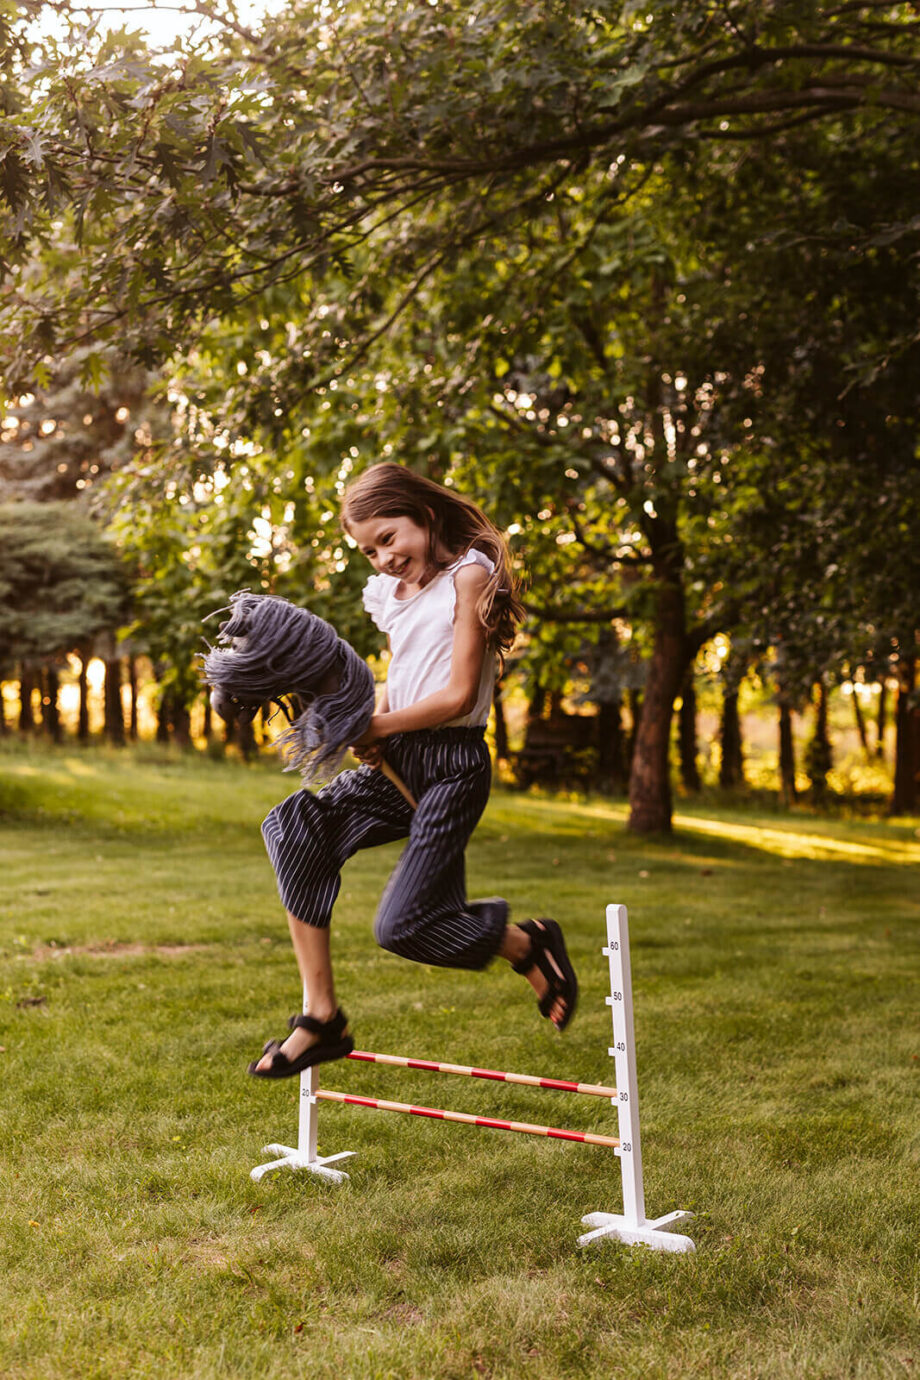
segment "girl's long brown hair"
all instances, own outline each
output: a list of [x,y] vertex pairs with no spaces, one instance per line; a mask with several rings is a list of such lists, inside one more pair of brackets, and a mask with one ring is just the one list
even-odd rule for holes
[[[477,614],[487,634],[489,646],[503,657],[513,643],[517,625],[524,619],[519,581],[513,572],[506,541],[498,529],[475,503],[459,494],[432,481],[395,462],[380,462],[370,467],[346,488],[341,513],[343,527],[350,532],[350,524],[375,518],[405,516],[429,532],[428,556],[431,566],[440,571],[474,546],[491,559],[495,566],[477,604]],[[450,562],[438,557],[439,547],[450,552]]]

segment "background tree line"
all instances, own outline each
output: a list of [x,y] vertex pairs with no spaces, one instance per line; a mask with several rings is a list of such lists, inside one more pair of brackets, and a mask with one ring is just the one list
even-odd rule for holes
[[[898,678],[895,809],[915,809],[920,756],[917,680],[920,484],[917,456],[917,17],[911,5],[308,5],[296,3],[251,32],[220,7],[165,60],[128,33],[101,30],[67,5],[5,9],[1,196],[5,376],[9,397],[0,472],[15,529],[25,502],[73,497],[114,540],[131,570],[130,641],[153,659],[179,736],[195,694],[201,616],[244,584],[307,601],[366,652],[375,650],[357,598],[364,574],[335,525],[336,496],[352,471],[387,454],[470,492],[506,530],[529,581],[527,634],[515,672],[526,683],[535,738],[576,664],[595,703],[599,771],[629,791],[632,828],[668,829],[671,817],[669,754],[675,703],[680,703],[685,784],[693,788],[693,661],[720,634],[732,647],[723,672],[723,766],[737,765],[736,691],[750,666],[776,686],[785,793],[794,794],[789,711],[816,700],[813,780],[827,769],[822,705],[833,682]],[[6,662],[35,660],[8,632]],[[55,9],[57,37],[27,21]]]

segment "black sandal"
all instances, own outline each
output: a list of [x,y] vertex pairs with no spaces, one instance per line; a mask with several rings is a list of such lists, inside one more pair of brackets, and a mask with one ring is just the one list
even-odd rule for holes
[[347,1025],[347,1017],[340,1007],[330,1021],[322,1022],[309,1015],[296,1013],[288,1022],[289,1029],[301,1028],[318,1035],[320,1039],[292,1061],[281,1051],[281,1041],[268,1040],[263,1050],[263,1055],[271,1053],[271,1063],[265,1068],[258,1068],[259,1060],[248,1065],[248,1073],[254,1077],[276,1079],[293,1076],[310,1067],[345,1057],[354,1050],[354,1039],[345,1033]]
[[523,922],[519,927],[531,937],[531,947],[527,956],[512,966],[514,972],[526,976],[536,965],[547,981],[549,987],[538,1003],[539,1014],[547,1018],[556,1001],[561,1000],[567,1005],[563,1020],[554,1024],[560,1032],[566,1028],[574,1014],[577,1002],[578,990],[577,978],[568,956],[561,928],[555,920],[543,918]]
[[[264,1043],[262,1051],[262,1056],[270,1052],[281,1048],[283,1041],[275,1038],[271,1038]],[[287,1025],[288,1030],[292,1031],[297,1027],[301,1017],[304,1013],[299,1011],[294,1013],[288,1018]],[[333,1021],[337,1018],[333,1017]]]

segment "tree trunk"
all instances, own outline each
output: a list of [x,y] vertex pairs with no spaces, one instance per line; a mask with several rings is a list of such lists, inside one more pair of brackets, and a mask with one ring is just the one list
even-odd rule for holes
[[508,761],[509,757],[509,748],[507,726],[505,715],[501,682],[496,678],[493,690],[493,700],[496,752],[497,760]]
[[795,757],[791,710],[788,702],[780,697],[779,704],[779,760],[782,800],[787,808],[793,804],[797,798]]
[[54,743],[58,745],[61,741],[61,730],[59,700],[60,683],[57,668],[48,665],[44,670],[42,699],[43,713],[43,728]]
[[627,761],[631,769],[643,711],[643,696],[641,691],[637,689],[630,689],[628,693],[628,700],[631,718],[631,725],[626,747]]
[[35,670],[30,662],[22,662],[20,670],[20,680],[19,684],[20,700],[18,723],[18,729],[20,733],[33,731],[35,725],[35,720],[32,699],[32,693],[35,686]]
[[697,761],[697,734],[696,729],[697,705],[692,664],[688,668],[681,691],[681,705],[679,713],[679,730],[678,737],[681,778],[686,791],[695,793],[701,790],[701,782]]
[[884,740],[887,723],[887,688],[884,678],[881,683],[876,722],[876,735],[875,756],[882,759],[884,755]]
[[525,724],[524,742],[523,747],[525,752],[532,747],[532,737],[535,727],[542,721],[546,705],[547,695],[543,687],[538,685],[533,687],[529,696]]
[[128,681],[130,692],[130,713],[128,733],[131,741],[136,742],[138,738],[138,697],[139,689],[138,682],[137,659],[133,654],[128,659]]
[[852,696],[855,723],[865,759],[870,762],[871,756],[865,720],[856,687],[855,681],[853,685]]
[[171,719],[173,730],[174,740],[179,746],[186,748],[191,746],[191,720],[189,708],[181,699],[178,693],[174,692],[171,696]]
[[203,735],[207,743],[210,742],[213,730],[213,712],[209,693],[205,693],[203,708]]
[[737,688],[732,688],[728,683],[724,683],[721,719],[720,741],[721,753],[719,782],[722,788],[731,789],[741,785],[743,781],[743,751],[740,718],[738,708],[739,693]]
[[91,654],[87,651],[79,652],[80,660],[80,669],[78,679],[79,700],[78,709],[78,725],[77,736],[80,743],[86,745],[89,740],[88,674],[88,664]]
[[255,753],[255,738],[252,720],[246,719],[238,721],[238,742],[244,761],[249,762]]
[[828,707],[828,698],[826,686],[822,678],[816,685],[814,733],[807,749],[806,767],[811,781],[811,795],[814,800],[820,802],[827,796],[827,776],[832,764],[832,753],[828,733],[827,711]]
[[122,669],[120,657],[105,658],[104,701],[104,727],[105,735],[109,742],[116,746],[124,746],[126,740],[123,707],[121,697],[121,679]]
[[625,752],[625,738],[622,715],[623,703],[621,685],[621,670],[617,634],[613,626],[606,626],[599,630],[593,662],[591,685],[592,697],[597,705],[596,742],[598,756],[597,773],[599,789],[623,794],[627,783],[627,772]]
[[622,700],[618,697],[611,700],[598,702],[598,767],[599,783],[603,789],[621,793],[627,785],[627,774],[625,762],[625,738],[622,721]]
[[170,734],[172,711],[172,697],[173,693],[171,687],[161,688],[157,708],[157,724],[155,737],[158,744],[168,744],[170,740]]
[[8,725],[6,720],[5,705],[3,694],[3,683],[0,679],[0,737],[6,737],[9,731]]
[[901,663],[900,680],[896,705],[896,739],[894,788],[891,805],[891,814],[912,814],[916,812],[920,798],[920,706],[912,704],[912,699],[916,673],[916,662],[914,658],[908,658]]
[[630,775],[629,790],[630,813],[628,826],[633,832],[671,832],[672,805],[669,754],[673,705],[692,659],[686,631],[683,589],[673,570],[659,567],[658,607],[653,650],[649,664]]

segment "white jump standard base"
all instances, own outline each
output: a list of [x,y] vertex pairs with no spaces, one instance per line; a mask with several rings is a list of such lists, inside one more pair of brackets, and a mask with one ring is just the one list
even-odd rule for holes
[[611,993],[606,1000],[611,1009],[614,1043],[608,1050],[616,1065],[616,1088],[571,1082],[394,1056],[355,1051],[349,1058],[439,1073],[519,1083],[545,1089],[608,1097],[618,1113],[618,1137],[532,1124],[512,1122],[346,1094],[319,1088],[319,1067],[305,1069],[300,1076],[298,1148],[271,1143],[263,1149],[279,1157],[252,1170],[251,1177],[256,1181],[278,1169],[302,1169],[335,1184],[349,1179],[347,1172],[331,1166],[355,1153],[348,1151],[325,1157],[316,1155],[319,1101],[333,1101],[496,1129],[594,1144],[612,1151],[620,1158],[623,1200],[623,1213],[592,1212],[581,1219],[590,1230],[577,1239],[581,1247],[605,1238],[671,1252],[694,1252],[694,1241],[672,1229],[694,1214],[677,1210],[650,1222],[645,1215],[639,1123],[627,917],[625,906],[609,905],[606,912],[607,944],[603,951],[609,960]]
[[282,1156],[277,1159],[254,1168],[249,1175],[253,1180],[258,1181],[267,1173],[285,1168],[307,1170],[315,1175],[336,1183],[341,1183],[349,1178],[348,1173],[328,1168],[328,1164],[353,1156],[356,1152],[346,1151],[328,1157],[309,1160],[296,1149],[278,1144],[268,1144],[263,1147],[263,1152]]
[[680,1222],[693,1217],[693,1212],[678,1210],[653,1221],[636,1224],[632,1223],[623,1215],[598,1212],[588,1214],[582,1218],[582,1224],[595,1228],[578,1238],[578,1246],[584,1246],[606,1237],[613,1238],[627,1244],[644,1244],[654,1249],[680,1253],[695,1252],[695,1245],[688,1236],[672,1233],[673,1226]]

